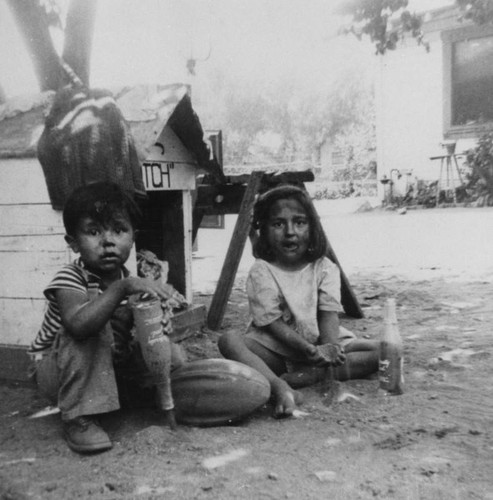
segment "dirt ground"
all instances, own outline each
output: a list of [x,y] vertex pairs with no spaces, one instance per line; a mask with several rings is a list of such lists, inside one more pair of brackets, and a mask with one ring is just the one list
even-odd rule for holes
[[[106,417],[102,423],[114,441],[114,448],[106,453],[85,457],[71,452],[62,439],[58,414],[33,419],[29,417],[48,405],[30,386],[0,383],[0,499],[62,499],[75,498],[116,499],[413,499],[493,499],[493,376],[491,328],[493,321],[493,291],[490,277],[449,280],[441,274],[412,282],[389,272],[352,271],[349,278],[365,313],[365,319],[342,318],[342,323],[362,337],[377,338],[382,328],[383,303],[388,296],[397,299],[399,325],[405,348],[405,394],[395,397],[380,393],[376,378],[342,383],[341,401],[325,406],[319,385],[302,390],[305,400],[297,417],[278,421],[270,417],[271,408],[266,405],[240,424],[208,428],[179,427],[172,432],[151,409],[117,412]],[[247,302],[243,290],[244,276],[238,276],[221,330],[243,329],[247,320]],[[184,342],[189,359],[219,356],[216,345],[219,333],[206,330]],[[212,295],[199,292],[195,301],[208,304]]]

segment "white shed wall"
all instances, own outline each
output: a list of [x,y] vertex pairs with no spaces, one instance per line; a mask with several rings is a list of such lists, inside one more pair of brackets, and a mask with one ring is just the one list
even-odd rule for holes
[[49,199],[42,170],[36,158],[24,159],[0,160],[2,179],[0,187],[0,252],[2,256],[0,263],[0,315],[2,326],[0,333],[0,344],[29,345],[39,328],[45,307],[45,303],[42,292],[58,268],[69,260],[70,256],[63,238],[64,232],[61,213],[52,209]]

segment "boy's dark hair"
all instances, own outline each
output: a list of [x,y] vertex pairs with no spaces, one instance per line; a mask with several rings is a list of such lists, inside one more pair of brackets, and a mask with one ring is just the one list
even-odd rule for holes
[[133,198],[118,185],[111,182],[96,182],[78,188],[70,195],[65,204],[63,212],[63,221],[67,235],[74,236],[79,222],[83,217],[90,217],[102,225],[107,225],[113,220],[115,213],[119,212],[127,215],[133,228],[136,229],[139,225],[141,217],[141,212]]
[[267,239],[267,224],[273,204],[279,200],[284,199],[292,199],[297,201],[303,208],[308,218],[310,230],[310,241],[308,251],[308,257],[309,261],[314,261],[321,257],[326,255],[328,250],[328,242],[318,215],[311,199],[306,191],[294,185],[282,185],[271,189],[260,196],[254,205],[254,209],[252,225],[254,229],[258,231],[258,236],[253,245],[253,254],[255,258],[260,258],[267,261],[275,260]]

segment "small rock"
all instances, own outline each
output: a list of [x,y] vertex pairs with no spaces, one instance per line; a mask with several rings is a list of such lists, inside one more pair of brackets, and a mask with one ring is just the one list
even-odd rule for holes
[[335,481],[337,476],[336,472],[327,470],[325,471],[318,471],[314,473],[317,478],[322,482],[331,482]]
[[337,398],[337,402],[343,402],[347,400],[351,400],[360,401],[360,398],[351,393],[347,392],[343,392],[339,394]]
[[53,482],[45,485],[44,489],[48,492],[52,492],[57,489],[57,484]]
[[349,436],[348,439],[348,443],[354,444],[360,442],[361,440],[361,436],[359,432],[355,435]]
[[341,439],[337,438],[329,438],[325,441],[325,445],[330,447],[339,445],[342,442]]
[[278,478],[278,475],[276,473],[272,473],[272,472],[268,474],[268,479],[272,480],[276,480],[277,482]]
[[295,409],[293,412],[292,416],[295,418],[302,418],[310,415],[310,413]]

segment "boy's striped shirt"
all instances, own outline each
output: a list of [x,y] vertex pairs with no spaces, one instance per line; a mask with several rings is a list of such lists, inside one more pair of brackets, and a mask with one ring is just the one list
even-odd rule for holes
[[[101,282],[101,278],[84,268],[83,262],[79,259],[59,270],[44,292],[47,302],[47,306],[41,327],[37,335],[31,345],[28,352],[31,353],[39,352],[48,348],[53,344],[56,334],[62,325],[60,312],[55,294],[56,290],[63,289],[75,290],[87,296],[89,290],[95,290],[96,293],[102,293],[100,286]],[[129,274],[125,267],[122,270],[124,277]]]

